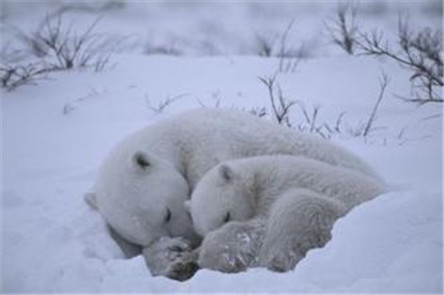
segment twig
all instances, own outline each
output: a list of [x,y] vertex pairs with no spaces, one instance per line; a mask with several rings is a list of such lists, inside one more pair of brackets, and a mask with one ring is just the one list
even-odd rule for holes
[[442,95],[441,90],[444,85],[443,76],[443,63],[441,55],[442,49],[442,36],[437,32],[433,33],[430,29],[424,29],[415,35],[408,27],[408,22],[400,18],[398,26],[398,44],[401,52],[396,52],[389,48],[388,42],[383,40],[383,33],[375,30],[370,34],[363,33],[359,33],[360,38],[357,44],[360,50],[360,55],[366,55],[379,57],[382,56],[394,60],[402,66],[412,71],[410,78],[413,88],[416,90],[413,97],[409,97],[397,96],[405,101],[417,103],[420,105],[431,102],[436,103],[440,103],[444,102]]
[[387,86],[389,82],[388,76],[384,73],[382,73],[379,81],[380,83],[380,90],[377,101],[376,102],[374,106],[367,122],[363,130],[363,134],[361,134],[365,137],[367,137],[369,133],[376,118],[376,113],[377,115],[378,108],[384,96],[385,91]]
[[337,10],[337,19],[331,20],[330,23],[325,23],[325,26],[329,33],[334,44],[336,44],[339,46],[349,54],[354,54],[358,29],[355,21],[358,9],[358,5],[351,2],[349,2],[346,4],[339,3]]
[[166,107],[167,107],[173,103],[174,102],[184,97],[190,95],[187,93],[183,93],[172,97],[168,95],[164,100],[159,102],[157,106],[152,106],[148,98],[147,100],[148,108],[152,111],[156,113],[162,113]]
[[[274,117],[278,124],[285,125],[288,127],[291,127],[291,123],[289,117],[289,113],[291,108],[295,103],[294,101],[290,101],[285,98],[283,94],[282,90],[280,86],[276,81],[276,75],[270,77],[259,77],[260,81],[267,87],[268,92]],[[276,97],[275,92],[278,92]]]

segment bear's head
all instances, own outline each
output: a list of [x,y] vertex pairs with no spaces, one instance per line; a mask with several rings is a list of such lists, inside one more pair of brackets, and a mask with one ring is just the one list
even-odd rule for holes
[[223,163],[208,171],[199,182],[193,192],[190,201],[187,201],[185,205],[190,212],[196,232],[203,237],[208,233],[220,227],[230,221],[244,221],[253,217],[254,213],[254,194],[251,189],[248,178],[227,163]]
[[95,193],[96,207],[111,227],[121,236],[131,242],[143,246],[147,246],[159,238],[165,236],[175,237],[180,236],[193,242],[197,242],[189,215],[184,205],[189,196],[189,187],[185,179],[172,164],[155,155],[145,151],[133,151],[117,150],[110,154],[101,167],[98,179],[95,185]]

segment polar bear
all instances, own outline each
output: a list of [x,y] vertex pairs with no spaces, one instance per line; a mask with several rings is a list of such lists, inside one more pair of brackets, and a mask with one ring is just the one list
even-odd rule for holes
[[[356,206],[377,196],[387,190],[386,186],[382,181],[349,169],[335,166],[316,160],[293,156],[277,155],[279,156],[263,156],[232,160],[220,164],[205,174],[192,193],[191,200],[186,202],[191,214],[195,230],[205,238],[202,244],[198,261],[200,267],[220,270],[226,272],[237,272],[251,266],[264,266],[277,271],[286,271],[294,268],[310,249],[323,246],[330,238],[330,231],[335,221]],[[257,254],[258,260],[251,260],[252,252]]]
[[[91,193],[87,195],[88,202],[96,208],[115,232],[129,242],[145,247],[151,247],[155,242],[156,253],[161,253],[160,249],[165,248],[166,252],[175,252],[188,251],[189,246],[183,247],[183,238],[187,239],[193,247],[199,243],[199,238],[194,233],[191,221],[183,204],[187,200],[198,181],[209,169],[226,160],[263,155],[281,154],[298,155],[319,160],[335,166],[345,167],[378,179],[377,174],[361,159],[343,148],[311,135],[303,134],[257,117],[246,112],[233,109],[212,109],[202,108],[186,112],[153,124],[129,136],[113,148],[104,159]],[[165,274],[165,270],[152,270],[157,267],[148,265],[153,274]],[[173,253],[164,253],[163,257],[178,257]],[[167,241],[161,237],[169,237],[175,241]],[[165,262],[165,269],[169,267]]]

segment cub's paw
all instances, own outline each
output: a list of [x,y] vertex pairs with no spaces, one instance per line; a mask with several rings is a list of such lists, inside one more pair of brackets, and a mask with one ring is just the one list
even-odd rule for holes
[[192,247],[190,242],[183,238],[177,238],[162,237],[149,246],[143,249],[142,254],[150,271],[153,276],[164,276],[179,280],[183,280],[192,276],[197,269]]
[[208,234],[205,238],[202,244],[198,261],[200,267],[228,273],[234,273],[244,271],[250,267],[254,267],[257,263],[258,251],[261,245],[265,226],[258,222],[231,222],[218,229]]
[[286,272],[294,269],[296,266],[305,256],[304,254],[293,252],[295,251],[283,251],[270,256],[263,260],[261,264],[265,266],[269,269],[276,272]]

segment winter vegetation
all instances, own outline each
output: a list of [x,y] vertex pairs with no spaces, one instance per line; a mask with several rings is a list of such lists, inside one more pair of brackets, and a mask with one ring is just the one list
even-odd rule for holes
[[[36,31],[28,34],[19,30],[15,31],[16,41],[21,43],[19,48],[10,49],[11,43],[1,44],[4,45],[2,56],[2,66],[0,69],[2,73],[2,86],[10,91],[20,86],[35,82],[38,79],[44,74],[55,71],[71,70],[77,68],[91,68],[97,72],[102,71],[110,61],[111,49],[116,44],[111,44],[111,40],[95,33],[94,29],[100,19],[97,19],[82,32],[77,32],[72,23],[68,25],[63,22],[63,14],[58,14],[51,17],[46,16],[44,20],[38,27]],[[27,60],[24,62],[16,62],[23,59]]]
[[[0,17],[1,43],[0,56],[2,139],[2,201],[1,293],[90,293],[99,292],[200,293],[204,292],[369,293],[442,293],[442,158],[443,58],[443,1],[375,1],[191,2],[145,2],[117,0],[95,1],[50,1],[26,2],[7,0],[1,2]],[[388,183],[390,191],[354,209],[334,225],[331,240],[322,248],[311,250],[293,271],[281,274],[260,267],[233,275],[200,269],[191,279],[180,283],[164,277],[152,277],[141,254],[129,259],[110,235],[103,219],[83,201],[83,195],[90,190],[104,156],[119,141],[133,131],[193,108],[223,108],[239,109],[287,128],[314,135],[345,147],[368,161]]]
[[408,68],[411,73],[410,79],[412,86],[412,97],[400,97],[408,102],[413,102],[421,104],[438,102],[439,103],[444,102],[442,97],[443,77],[442,42],[442,32],[437,30],[433,31],[428,27],[417,33],[411,31],[406,21],[399,19],[398,43],[399,51],[397,52],[383,44],[383,35],[375,31],[370,34],[362,34],[362,40],[358,43],[364,55],[379,56],[383,56],[391,59],[400,65]]
[[332,40],[336,44],[349,54],[367,55],[377,57],[384,57],[389,59],[408,69],[411,74],[410,79],[412,87],[412,92],[410,97],[400,97],[406,101],[421,104],[432,102],[443,103],[442,88],[444,84],[443,75],[442,45],[443,41],[441,28],[434,29],[426,27],[417,31],[412,30],[409,24],[408,17],[404,16],[400,16],[398,20],[398,30],[396,48],[392,48],[391,42],[385,37],[382,30],[377,28],[369,32],[361,31],[356,22],[358,6],[355,2],[349,2],[338,6],[336,19],[331,21],[326,27],[330,33]]

